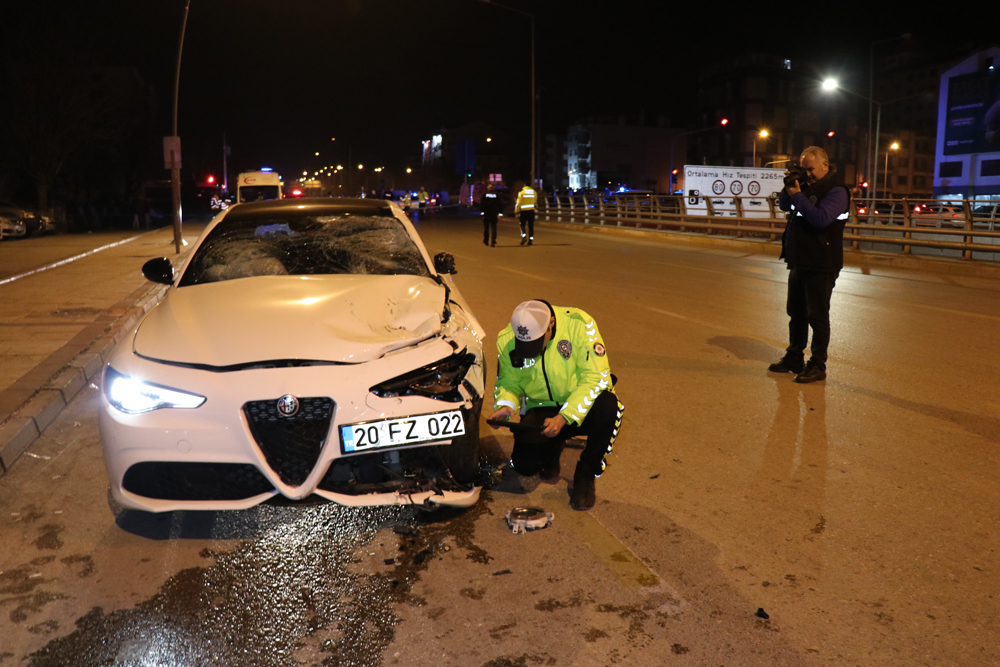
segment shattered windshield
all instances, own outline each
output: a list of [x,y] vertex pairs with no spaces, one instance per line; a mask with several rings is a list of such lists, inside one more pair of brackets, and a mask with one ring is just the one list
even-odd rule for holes
[[226,219],[213,229],[198,249],[179,283],[179,287],[255,276],[352,274],[371,275],[414,275],[430,277],[430,272],[419,249],[402,224],[392,216],[378,217],[361,215],[341,214],[330,216],[295,216],[266,219]]

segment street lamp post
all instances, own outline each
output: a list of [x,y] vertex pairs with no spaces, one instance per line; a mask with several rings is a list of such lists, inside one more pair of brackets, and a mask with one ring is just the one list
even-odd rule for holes
[[756,143],[759,138],[767,140],[766,139],[769,135],[766,130],[761,130],[757,137],[754,138],[753,143],[753,151],[752,166],[756,168]]
[[[175,252],[179,254],[182,241],[182,234],[181,227],[182,223],[180,171],[179,162],[181,156],[175,154],[171,150],[171,180],[174,215],[174,234]],[[189,12],[190,0],[186,0],[180,35],[175,73],[175,82],[173,107],[172,137],[178,137],[178,106],[180,71],[186,24]]]
[[888,183],[888,171],[890,150],[898,150],[899,146],[897,142],[893,142],[887,149],[886,154],[885,170],[884,183],[884,190],[887,197],[889,196]]
[[537,152],[536,133],[536,96],[535,73],[535,22],[533,14],[516,9],[503,5],[495,4],[489,0],[480,0],[483,2],[499,8],[529,17],[530,21],[531,53],[531,71],[530,75],[531,83],[531,158],[530,162],[531,166],[531,187],[536,187],[536,156]]
[[[722,118],[719,124],[720,125],[707,128],[703,128],[680,133],[674,136],[671,142],[670,153],[670,178],[672,179],[674,171],[674,152],[677,140],[682,137],[716,129],[726,126],[729,122],[727,118]],[[669,185],[671,193],[673,195],[673,185],[671,181]]]
[[840,87],[837,81],[833,79],[827,79],[822,82],[822,90],[831,91],[839,89],[874,104],[876,108],[876,126],[874,142],[874,148],[876,153],[875,158],[872,163],[872,170],[870,182],[872,183],[870,200],[873,202],[876,196],[877,182],[877,150],[879,142],[881,113],[882,106],[918,97],[922,97],[927,93],[920,93],[882,102],[872,99],[846,88]]

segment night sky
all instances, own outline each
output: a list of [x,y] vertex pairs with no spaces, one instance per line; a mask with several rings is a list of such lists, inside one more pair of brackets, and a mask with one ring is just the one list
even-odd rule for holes
[[[191,0],[181,73],[179,131],[183,141],[185,170],[220,173],[223,132],[231,145],[230,174],[268,164],[287,176],[349,160],[396,169],[419,165],[420,141],[443,129],[479,120],[511,133],[526,146],[529,129],[529,22],[526,17],[477,0]],[[908,3],[837,3],[585,2],[509,0],[508,6],[535,13],[540,121],[544,132],[563,131],[568,123],[588,116],[665,115],[679,125],[693,122],[698,68],[736,54],[758,51],[814,61],[860,92],[867,87],[868,44],[910,31],[914,45],[951,57],[996,42],[1000,13],[996,1],[941,5],[932,14]],[[164,135],[170,131],[174,68],[184,0],[0,1],[3,36],[17,48],[47,49],[104,64],[134,67],[158,95],[157,117]],[[946,19],[947,7],[960,8],[963,16]]]

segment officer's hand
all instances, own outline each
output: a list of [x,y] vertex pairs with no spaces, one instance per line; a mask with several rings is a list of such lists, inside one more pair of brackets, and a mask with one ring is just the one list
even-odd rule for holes
[[[509,407],[505,406],[492,414],[489,418],[489,420],[498,420],[505,421],[510,419],[513,414],[513,410]],[[490,426],[495,430],[499,429],[500,427],[493,425]]]
[[561,414],[557,414],[556,416],[546,419],[544,422],[541,434],[548,438],[553,438],[558,435],[561,430],[567,423],[566,419]]

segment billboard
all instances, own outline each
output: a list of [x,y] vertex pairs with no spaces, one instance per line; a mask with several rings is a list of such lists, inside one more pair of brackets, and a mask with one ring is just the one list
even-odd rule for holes
[[737,213],[734,197],[739,197],[745,217],[769,218],[770,214],[767,197],[772,196],[777,197],[783,186],[784,169],[685,165],[684,170],[684,182],[686,211],[693,214],[703,210],[707,216],[706,198],[711,202],[713,211],[716,215],[736,217]]
[[1000,152],[1000,72],[987,70],[953,77],[949,79],[943,155],[959,155],[989,152]]

